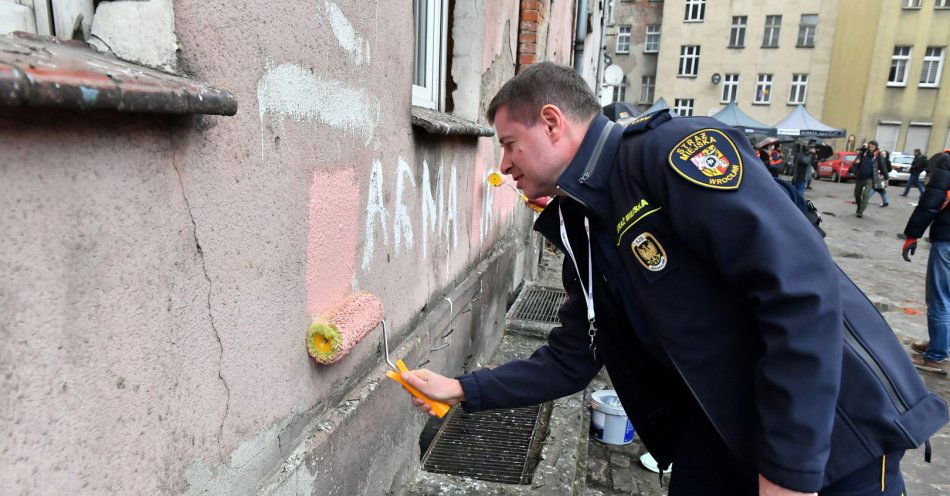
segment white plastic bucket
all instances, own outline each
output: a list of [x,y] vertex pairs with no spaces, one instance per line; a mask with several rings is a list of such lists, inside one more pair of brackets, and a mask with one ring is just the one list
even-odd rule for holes
[[591,434],[594,438],[607,444],[624,445],[632,442],[634,435],[634,429],[625,412],[615,391],[611,390],[600,390],[592,393],[592,403]]

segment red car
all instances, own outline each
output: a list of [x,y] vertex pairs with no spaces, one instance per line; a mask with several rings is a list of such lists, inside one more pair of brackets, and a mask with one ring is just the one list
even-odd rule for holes
[[829,178],[835,182],[845,182],[854,177],[848,172],[854,161],[857,154],[852,151],[847,152],[836,152],[824,161],[819,162],[818,167],[818,178]]

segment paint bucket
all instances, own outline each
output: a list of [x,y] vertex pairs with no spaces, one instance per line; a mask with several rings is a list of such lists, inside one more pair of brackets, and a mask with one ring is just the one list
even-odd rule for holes
[[615,391],[611,390],[599,390],[592,393],[592,402],[591,435],[596,439],[607,444],[624,445],[632,442],[634,435],[634,429],[625,412]]

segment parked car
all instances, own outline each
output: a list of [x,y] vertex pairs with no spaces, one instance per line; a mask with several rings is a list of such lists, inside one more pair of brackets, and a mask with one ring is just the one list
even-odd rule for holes
[[835,182],[845,182],[854,176],[850,174],[849,170],[854,161],[857,154],[853,151],[846,151],[844,152],[835,152],[826,160],[818,162],[818,178],[829,178]]
[[[893,153],[890,158],[892,166],[892,170],[888,175],[889,184],[906,183],[909,179],[909,171],[914,158],[914,156],[912,155],[900,153]],[[926,171],[922,171],[920,177],[921,184],[923,184],[926,176]]]

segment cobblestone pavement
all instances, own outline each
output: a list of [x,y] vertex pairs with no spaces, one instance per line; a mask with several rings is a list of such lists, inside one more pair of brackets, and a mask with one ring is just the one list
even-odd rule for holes
[[[891,186],[888,190],[890,207],[880,208],[880,197],[875,195],[861,220],[856,218],[852,183],[836,183],[815,181],[805,195],[818,207],[824,220],[822,226],[827,232],[826,243],[835,260],[878,307],[904,343],[926,339],[926,307],[924,301],[924,282],[929,243],[921,242],[912,263],[906,263],[901,257],[902,231],[918,197],[917,191],[912,191],[908,197],[900,197],[904,187]],[[639,456],[645,451],[636,437],[634,442],[625,446],[606,445],[592,439],[589,444],[588,473],[589,494],[654,496],[666,494],[666,484],[661,488],[656,474],[648,471],[639,464]],[[922,448],[906,454],[902,465],[909,496],[950,494],[950,427],[946,426],[931,439],[933,447],[933,459],[931,465],[924,462]],[[546,249],[539,273],[546,284],[560,285],[560,256]],[[950,402],[950,379],[923,371],[922,375],[929,388]],[[611,387],[604,371],[589,387],[593,390]]]

